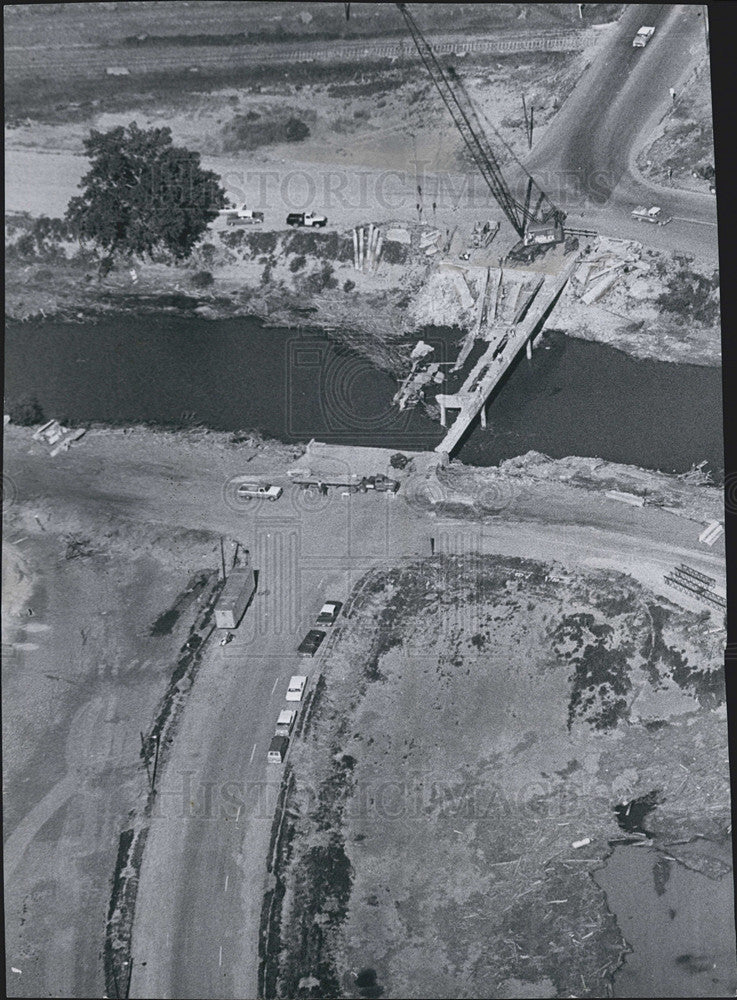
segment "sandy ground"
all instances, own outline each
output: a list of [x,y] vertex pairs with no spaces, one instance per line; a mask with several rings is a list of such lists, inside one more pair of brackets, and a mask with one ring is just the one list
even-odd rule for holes
[[[71,504],[21,496],[4,517],[3,568],[3,733],[5,924],[9,996],[61,995],[100,996],[104,989],[100,951],[119,832],[126,824],[129,811],[145,801],[145,778],[139,760],[140,730],[147,730],[188,623],[184,619],[170,636],[149,638],[150,624],[186,584],[192,572],[218,560],[212,546],[175,529],[166,532],[132,524],[110,512],[98,517]],[[71,559],[64,556],[70,537],[83,541],[90,554]]]

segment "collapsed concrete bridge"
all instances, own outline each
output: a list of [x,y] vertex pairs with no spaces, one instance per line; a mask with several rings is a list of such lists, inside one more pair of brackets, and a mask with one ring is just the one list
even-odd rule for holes
[[[449,456],[459,444],[475,417],[480,415],[482,428],[486,426],[486,406],[497,386],[522,349],[526,347],[528,358],[531,357],[533,341],[541,326],[580,261],[580,256],[576,253],[557,275],[546,275],[534,287],[521,319],[511,325],[492,326],[483,335],[490,345],[470,372],[459,390],[451,394],[438,394],[434,399],[440,409],[442,427],[447,425],[447,411],[453,409],[459,411],[443,440],[436,446],[435,451]],[[472,333],[479,335],[480,322]]]

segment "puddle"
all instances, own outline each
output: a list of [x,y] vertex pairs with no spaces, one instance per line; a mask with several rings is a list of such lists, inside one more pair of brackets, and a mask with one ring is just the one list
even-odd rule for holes
[[595,879],[607,895],[609,908],[615,915],[621,931],[632,949],[614,979],[614,997],[734,997],[737,989],[737,961],[735,957],[734,890],[731,873],[718,880],[710,879],[668,859],[653,849],[617,846],[604,867],[594,875]]
[[617,805],[614,809],[618,824],[623,831],[632,834],[636,833],[648,835],[648,831],[644,827],[644,822],[647,817],[655,808],[660,801],[659,792],[652,791],[629,802]]

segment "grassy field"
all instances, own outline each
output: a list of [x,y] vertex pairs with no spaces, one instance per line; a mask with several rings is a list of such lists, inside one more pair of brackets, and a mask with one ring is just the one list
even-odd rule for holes
[[[650,826],[664,837],[723,832],[729,822],[723,679],[718,650],[693,615],[677,611],[623,575],[604,571],[575,576],[560,567],[515,559],[443,556],[388,571],[373,571],[358,587],[348,609],[348,624],[330,655],[324,690],[291,760],[295,781],[289,804],[292,829],[283,859],[282,949],[274,995],[282,997],[333,996],[372,997],[605,996],[625,943],[590,873],[605,856],[609,839],[621,835],[614,810],[618,804],[648,794],[658,801]],[[680,758],[692,760],[686,793]]]

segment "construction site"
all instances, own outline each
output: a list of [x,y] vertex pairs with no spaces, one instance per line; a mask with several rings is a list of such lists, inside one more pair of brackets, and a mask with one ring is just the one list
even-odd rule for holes
[[[725,496],[720,411],[720,301],[706,12],[695,5],[161,3],[53,5],[8,14],[7,311],[10,322],[4,433],[3,645],[6,914],[9,995],[244,998],[733,996],[737,990],[725,661],[727,626]],[[216,180],[223,197],[188,252],[115,250],[78,237],[66,208],[88,181],[87,135],[132,136],[134,117],[148,136],[166,134]],[[520,425],[560,421],[519,450]],[[571,373],[582,378],[612,391],[586,397]]]

